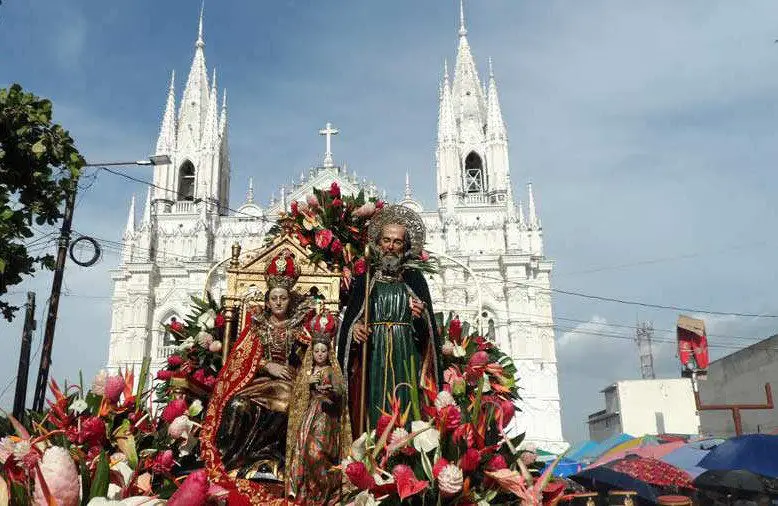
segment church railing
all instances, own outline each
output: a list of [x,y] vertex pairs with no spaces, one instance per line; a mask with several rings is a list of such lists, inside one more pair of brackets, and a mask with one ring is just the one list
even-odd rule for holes
[[158,348],[157,353],[157,359],[166,359],[175,353],[177,349],[177,345],[169,345],[167,346],[163,346]]
[[174,204],[172,211],[173,214],[191,214],[194,210],[194,203],[190,201],[179,201]]

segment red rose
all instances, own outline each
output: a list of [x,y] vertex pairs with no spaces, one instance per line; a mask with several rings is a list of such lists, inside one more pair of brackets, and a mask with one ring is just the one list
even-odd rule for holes
[[338,198],[335,198],[332,203],[332,206],[335,207],[341,207],[343,204],[342,200]]
[[374,487],[376,483],[372,475],[370,475],[364,463],[360,462],[351,462],[346,467],[345,472],[350,482],[360,490],[368,490]]
[[163,381],[167,381],[171,379],[173,374],[172,375],[172,371],[166,370],[159,370],[156,375],[156,379],[162,380]]
[[460,468],[465,472],[472,472],[477,468],[480,461],[480,455],[478,451],[474,448],[468,448],[462,456],[460,460]]
[[341,191],[336,181],[333,181],[330,188],[330,195],[334,198],[338,199],[341,195]]
[[354,274],[357,275],[364,275],[367,270],[367,263],[363,257],[357,260],[354,264]]
[[456,343],[461,343],[462,329],[462,324],[457,314],[450,322],[448,332],[450,340]]
[[379,417],[377,422],[376,431],[376,437],[380,439],[386,430],[389,425],[391,421],[391,416],[384,414]]
[[493,456],[487,464],[486,469],[489,471],[496,471],[501,469],[505,469],[508,467],[506,462],[503,456],[498,454],[498,455]]
[[333,254],[338,255],[343,252],[343,246],[341,242],[337,239],[334,239],[330,245],[330,250],[331,250]]
[[173,453],[170,449],[157,453],[154,458],[151,467],[153,472],[160,473],[169,473],[172,468],[174,463]]
[[216,328],[220,328],[224,326],[226,321],[224,316],[222,313],[218,313],[215,318],[214,323],[214,327]]
[[87,444],[90,446],[101,446],[106,436],[106,426],[104,421],[95,415],[90,417],[82,418],[78,435],[78,442]]
[[292,215],[295,216],[299,215],[299,205],[297,201],[293,200],[290,205]]
[[385,203],[381,200],[377,200],[375,203],[375,208],[377,209],[381,209],[383,208]]
[[323,229],[316,232],[315,237],[315,242],[317,247],[324,249],[329,246],[333,239],[333,233],[328,229]]
[[177,321],[172,321],[169,325],[171,329],[175,332],[179,333],[183,331],[183,324],[180,322],[176,320]]
[[432,472],[434,478],[437,479],[439,474],[449,463],[446,459],[441,457],[435,463],[433,467]]
[[175,399],[165,406],[161,414],[162,419],[169,424],[178,417],[184,414],[188,411],[188,406],[186,402],[182,399]]
[[183,363],[183,359],[181,356],[177,355],[172,355],[167,358],[167,362],[169,366],[174,367],[178,367],[182,365]]

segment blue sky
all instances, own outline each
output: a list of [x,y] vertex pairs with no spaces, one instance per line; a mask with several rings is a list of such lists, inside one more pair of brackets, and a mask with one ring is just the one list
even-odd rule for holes
[[[549,257],[555,261],[555,288],[619,298],[730,312],[778,314],[774,192],[778,154],[778,4],[772,1],[639,1],[470,0],[467,4],[469,39],[483,74],[492,55],[510,140],[512,179],[519,194],[530,179],[534,185]],[[330,120],[342,131],[333,144],[335,157],[397,198],[408,170],[417,196],[432,206],[438,85],[444,58],[454,59],[459,11],[455,1],[323,2],[294,0],[266,2],[220,0],[205,4],[206,59],[209,69],[216,67],[220,86],[228,88],[233,204],[242,202],[248,177],[254,177],[261,200],[320,159],[324,144],[315,131]],[[63,2],[43,0],[0,4],[0,87],[15,82],[55,102],[55,118],[71,131],[87,160],[98,161],[144,158],[154,147],[171,70],[176,69],[179,95],[193,54],[199,1]],[[560,295],[554,297],[565,435],[574,441],[585,436],[585,415],[602,408],[601,389],[614,380],[639,377],[637,347],[629,339],[636,319],[653,321],[656,329],[672,329],[678,313]],[[102,261],[88,270],[69,264],[54,351],[53,376],[74,378],[79,367],[89,377],[106,361],[111,273],[119,258],[109,250]],[[132,193],[143,196],[146,188],[101,172],[76,207],[75,229],[99,237],[120,241]],[[707,317],[716,357],[776,331],[775,318]],[[9,379],[16,364],[21,321],[0,325],[4,339],[0,368]],[[659,376],[676,377],[678,368],[672,344],[658,343],[655,360]],[[27,289],[37,290],[40,303],[46,300],[50,276],[42,275],[13,290],[19,302]],[[12,386],[0,400],[0,405],[11,404]],[[149,179],[148,168],[127,169]],[[667,342],[673,335],[657,331],[656,339]],[[0,393],[7,381],[0,373]]]

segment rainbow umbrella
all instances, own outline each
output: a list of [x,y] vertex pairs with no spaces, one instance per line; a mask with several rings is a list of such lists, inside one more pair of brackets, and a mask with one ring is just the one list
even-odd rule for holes
[[632,455],[635,455],[640,457],[658,459],[682,447],[686,444],[682,440],[661,444],[653,444],[652,442],[642,445],[635,446],[625,449],[618,450],[614,449],[607,452],[597,459],[592,466],[597,466]]

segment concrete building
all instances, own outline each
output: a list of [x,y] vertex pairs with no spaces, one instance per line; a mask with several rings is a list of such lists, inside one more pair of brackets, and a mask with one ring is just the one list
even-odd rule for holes
[[675,379],[627,380],[617,382],[602,390],[605,398],[605,409],[588,416],[589,435],[590,439],[598,442],[616,434],[624,433],[636,436],[666,434],[698,434],[700,422],[696,411],[691,379]]
[[[437,103],[430,103],[430,115],[439,114],[434,166],[416,170],[437,182],[433,204],[426,209],[415,199],[406,174],[406,190],[398,202],[421,213],[427,228],[428,249],[443,258],[440,274],[428,279],[436,311],[453,311],[473,323],[479,318],[492,339],[513,358],[521,374],[522,398],[516,431],[526,431],[530,440],[547,450],[564,450],[551,298],[551,262],[544,254],[543,231],[531,185],[527,185],[525,206],[514,194],[509,164],[507,127],[503,118],[493,66],[489,60],[487,78],[482,81],[468,39],[464,15],[460,9],[457,52],[451,76],[446,64]],[[249,183],[244,202],[230,201],[231,176],[226,93],[218,91],[215,72],[210,78],[206,66],[202,14],[191,66],[181,95],[177,94],[174,78],[170,80],[155,153],[169,155],[172,163],[154,168],[154,183],[139,214],[133,198],[123,238],[124,249],[121,262],[113,274],[114,286],[108,362],[109,369],[128,366],[137,369],[146,355],[151,357],[153,370],[160,368],[174,348],[174,341],[165,334],[163,324],[188,313],[191,295],[201,295],[207,278],[209,290],[218,300],[226,284],[221,270],[209,277],[211,269],[230,255],[232,245],[239,242],[245,251],[263,246],[265,235],[280,211],[288,210],[293,200],[303,200],[316,188],[326,188],[336,180],[345,194],[364,192],[371,196],[383,195],[376,185],[347,172],[333,157],[331,137],[339,132],[329,124],[318,133],[326,136],[326,150],[321,163],[309,169],[287,167],[292,181],[277,190],[265,205],[255,200],[253,184]],[[263,167],[259,156],[256,176],[279,167]]]
[[[770,383],[773,388],[778,387],[778,334],[762,341],[712,362],[709,364],[707,379],[699,382],[700,399],[703,406],[715,404],[766,404],[764,384]],[[774,432],[778,429],[778,410],[774,409],[741,410],[742,433]],[[700,411],[702,434],[726,437],[735,435],[734,421],[730,411]]]

